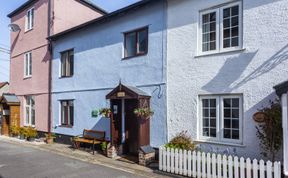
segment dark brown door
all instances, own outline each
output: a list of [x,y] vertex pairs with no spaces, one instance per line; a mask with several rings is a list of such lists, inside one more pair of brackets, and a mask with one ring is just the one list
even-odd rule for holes
[[9,116],[5,115],[7,116],[2,116],[2,127],[1,131],[2,133],[0,134],[7,136],[9,136]]
[[137,108],[138,104],[138,100],[130,99],[126,100],[125,101],[125,136],[126,134],[125,146],[127,150],[128,153],[133,154],[138,154],[139,146],[139,131],[139,124],[135,114],[134,115],[134,110]]
[[113,113],[112,126],[111,124],[112,140],[114,145],[120,145],[121,143],[122,133],[122,129],[121,125],[122,121],[122,114],[121,112],[122,104],[121,100],[111,100],[111,108]]

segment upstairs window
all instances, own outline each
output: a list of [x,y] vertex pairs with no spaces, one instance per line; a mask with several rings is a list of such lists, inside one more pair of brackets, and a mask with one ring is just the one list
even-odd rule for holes
[[30,8],[32,9],[28,10],[26,15],[25,22],[25,31],[29,31],[29,30],[33,29],[34,23],[34,8]]
[[34,96],[25,96],[25,125],[30,126],[35,126],[35,101]]
[[61,53],[61,77],[69,77],[73,76],[74,70],[74,51],[72,50],[67,50],[69,51],[65,51]]
[[26,53],[25,52],[24,59],[24,76],[25,78],[33,76],[32,75],[32,53],[30,52]]
[[242,9],[240,1],[235,3],[231,3],[227,5],[213,9],[208,10],[200,12],[200,23],[199,27],[200,37],[198,48],[200,54],[206,54],[213,53],[222,52],[240,49],[242,48]]
[[148,50],[148,28],[143,28],[141,29],[140,29],[125,33],[125,40],[124,45],[125,49],[125,53],[124,57],[126,58],[143,55],[147,54]]
[[73,100],[62,100],[64,101],[60,101],[61,107],[61,126],[67,126],[72,127],[74,123],[74,109]]

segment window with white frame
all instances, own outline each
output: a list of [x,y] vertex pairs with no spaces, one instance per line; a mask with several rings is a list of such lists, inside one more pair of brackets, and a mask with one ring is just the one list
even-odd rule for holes
[[232,50],[241,49],[242,47],[242,8],[240,2],[236,2],[234,3],[226,4],[222,6],[204,11],[200,11],[200,20],[199,29],[200,27],[199,33],[200,32],[199,36],[200,38],[198,48],[200,54],[223,52]]
[[74,104],[73,100],[62,100],[61,102],[60,100],[61,114],[61,126],[65,126],[72,127],[74,123]]
[[211,141],[215,141],[226,142],[224,141],[240,143],[241,142],[242,136],[242,97],[239,95],[222,95],[216,96],[200,96],[200,118],[199,116],[200,122],[200,139]]
[[29,31],[29,30],[33,29],[34,23],[34,8],[32,8],[28,10],[26,15],[25,26],[25,31]]
[[32,53],[30,52],[26,53],[25,52],[24,59],[24,77],[31,77],[32,75]]
[[34,126],[35,126],[35,101],[34,96],[25,96],[25,125]]

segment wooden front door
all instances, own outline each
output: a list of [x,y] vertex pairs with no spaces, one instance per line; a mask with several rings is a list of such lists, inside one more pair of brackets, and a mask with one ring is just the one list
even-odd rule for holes
[[111,123],[111,138],[114,145],[120,145],[122,140],[122,124],[121,126],[122,120],[122,111],[121,113],[122,107],[122,101],[120,100],[111,100],[111,108],[113,113],[113,117]]
[[125,134],[126,138],[125,139],[125,144],[126,152],[127,152],[131,154],[138,154],[139,146],[139,125],[138,120],[135,114],[134,115],[134,110],[137,108],[138,104],[138,100],[134,99],[129,99],[125,100]]
[[9,136],[9,123],[10,125],[9,120],[9,116],[2,116],[2,127],[1,131],[2,133],[0,134],[7,136]]
[[10,125],[15,125],[19,127],[20,125],[20,106],[10,106],[10,123],[11,121]]

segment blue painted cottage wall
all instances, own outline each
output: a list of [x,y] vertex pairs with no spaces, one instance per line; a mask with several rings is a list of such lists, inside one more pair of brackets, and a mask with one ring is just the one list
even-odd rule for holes
[[[158,146],[167,142],[166,97],[166,34],[165,13],[165,2],[159,1],[147,5],[125,15],[99,25],[94,25],[67,35],[54,42],[52,68],[52,102],[53,122],[54,132],[56,133],[74,136],[82,133],[83,129],[93,129],[106,131],[108,139],[110,136],[110,123],[109,119],[103,118],[91,118],[91,110],[110,106],[109,101],[104,98],[110,91],[118,85],[120,78],[124,85],[136,86],[151,95],[151,106],[155,113],[151,121],[150,137],[152,146]],[[123,43],[124,39],[123,32],[128,31],[149,25],[149,47],[147,55],[126,60],[122,60],[123,54]],[[64,99],[74,99],[74,124],[73,128],[58,127],[60,122],[60,105],[59,101]],[[60,52],[64,51],[74,47],[74,75],[70,78],[60,78]]]

